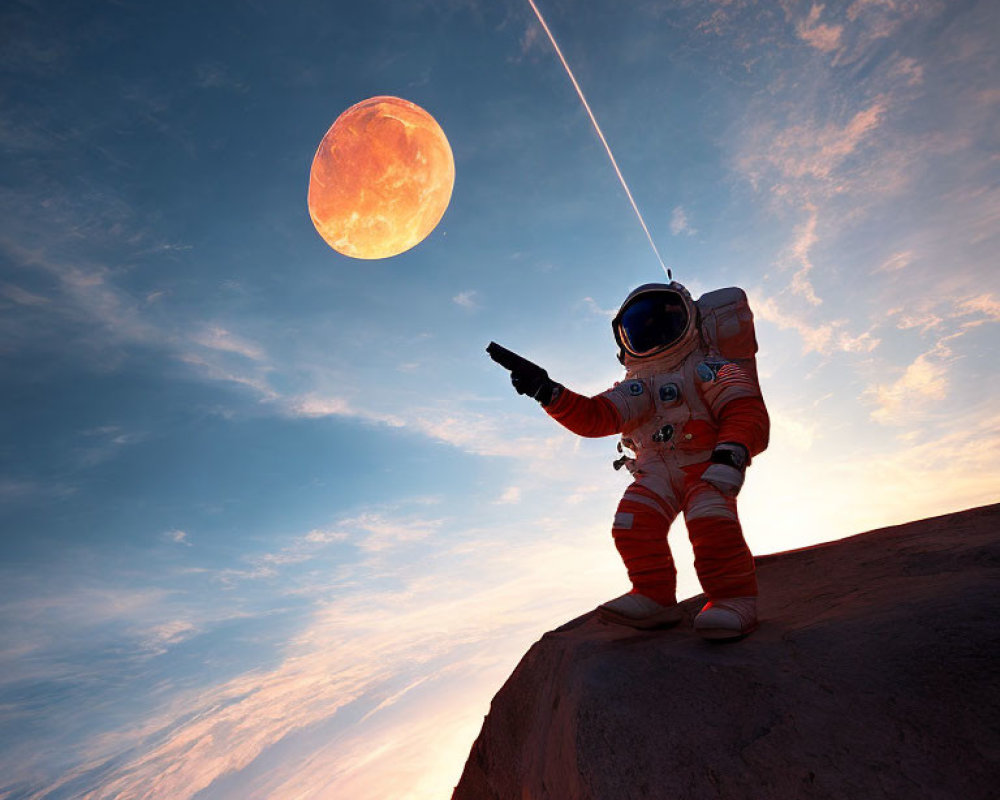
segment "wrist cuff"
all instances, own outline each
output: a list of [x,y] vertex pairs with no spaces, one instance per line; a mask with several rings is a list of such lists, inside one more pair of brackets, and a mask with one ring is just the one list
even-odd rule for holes
[[544,382],[535,395],[535,399],[544,407],[549,407],[557,400],[563,388],[561,385],[546,377]]
[[737,443],[729,443],[727,442],[718,444],[711,454],[710,461],[714,463],[728,465],[742,472],[744,471],[749,459],[749,454],[748,450],[744,445]]

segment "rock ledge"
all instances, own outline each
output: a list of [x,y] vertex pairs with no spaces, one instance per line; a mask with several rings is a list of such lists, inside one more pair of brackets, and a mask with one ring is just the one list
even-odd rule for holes
[[641,632],[602,623],[591,612],[547,634],[531,648],[494,699],[452,800],[784,800],[814,798],[985,800],[997,797],[1000,774],[1000,659],[1000,504],[865,533],[835,542],[758,558],[762,625],[753,636],[737,644],[713,645],[696,638],[690,620],[704,598],[685,600],[686,620],[673,631]]

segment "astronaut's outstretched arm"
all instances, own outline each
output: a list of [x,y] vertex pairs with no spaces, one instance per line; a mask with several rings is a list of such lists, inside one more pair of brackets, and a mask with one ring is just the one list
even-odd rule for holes
[[628,432],[647,419],[655,410],[651,395],[643,380],[628,379],[593,397],[585,397],[560,387],[554,402],[546,411],[569,430],[582,436],[597,437]]
[[572,432],[581,436],[594,438],[611,435],[621,432],[622,424],[621,416],[615,405],[605,397],[599,395],[595,397],[585,397],[561,386],[554,402],[545,407],[546,412],[554,419]]
[[533,397],[540,403],[549,415],[572,432],[585,437],[600,437],[623,432],[626,426],[634,425],[640,418],[652,411],[652,402],[642,381],[632,380],[619,384],[596,397],[585,397],[569,390],[552,380],[543,368],[492,341],[487,349],[491,358],[511,372],[511,382],[518,393]]

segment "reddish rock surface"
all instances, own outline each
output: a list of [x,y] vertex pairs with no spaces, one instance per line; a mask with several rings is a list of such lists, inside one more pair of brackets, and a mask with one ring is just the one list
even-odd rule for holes
[[1000,504],[875,531],[809,548],[758,558],[762,625],[754,635],[736,644],[708,644],[692,634],[691,619],[703,599],[685,601],[686,619],[676,630],[642,633],[600,622],[591,612],[547,634],[532,647],[495,697],[452,800],[699,800],[898,799],[985,800],[1000,797]]

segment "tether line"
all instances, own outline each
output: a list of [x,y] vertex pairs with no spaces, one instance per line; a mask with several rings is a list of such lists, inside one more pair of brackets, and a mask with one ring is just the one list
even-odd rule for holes
[[530,5],[549,39],[558,57],[565,69],[579,97],[608,156],[610,161],[656,257],[668,278],[672,278],[671,271],[666,267],[660,254],[608,143],[590,106],[575,76],[534,0],[527,0]]

